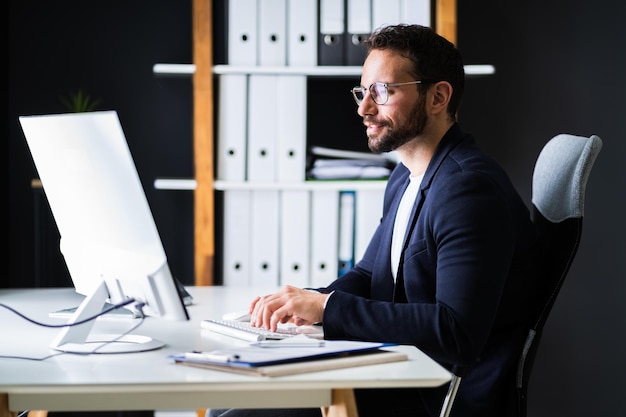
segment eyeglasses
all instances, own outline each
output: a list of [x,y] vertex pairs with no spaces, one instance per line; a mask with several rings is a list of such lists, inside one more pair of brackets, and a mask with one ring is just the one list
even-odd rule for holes
[[355,87],[351,90],[357,105],[360,105],[364,100],[366,92],[369,91],[372,98],[375,103],[381,105],[387,103],[389,97],[388,90],[389,87],[393,87],[414,84],[429,83],[436,82],[432,80],[419,80],[415,81],[396,83],[388,83],[376,82],[372,84],[367,88],[360,86]]

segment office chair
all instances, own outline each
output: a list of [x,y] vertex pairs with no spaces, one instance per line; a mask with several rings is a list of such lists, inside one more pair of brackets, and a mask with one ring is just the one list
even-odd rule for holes
[[533,219],[538,229],[543,252],[543,286],[540,290],[534,324],[529,331],[522,354],[518,362],[517,381],[518,416],[527,417],[527,394],[530,375],[545,324],[579,247],[582,230],[586,186],[593,164],[602,147],[602,141],[598,136],[584,137],[561,134],[556,136],[545,145],[538,158],[533,175],[532,201],[533,205]]
[[[542,286],[539,291],[533,323],[525,342],[523,350],[518,362],[516,385],[518,417],[527,417],[527,395],[530,376],[544,327],[550,313],[578,249],[581,237],[586,186],[593,164],[602,147],[602,141],[596,134],[588,138],[566,134],[560,134],[551,139],[544,147],[539,155],[535,165],[532,181],[532,216],[538,230],[543,253]],[[454,372],[439,417],[449,417],[462,376],[460,372]]]

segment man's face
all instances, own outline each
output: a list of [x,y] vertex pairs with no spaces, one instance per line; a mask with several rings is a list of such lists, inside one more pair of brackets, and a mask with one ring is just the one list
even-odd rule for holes
[[[388,152],[396,149],[411,140],[422,134],[428,121],[426,110],[426,99],[424,95],[419,95],[418,84],[409,84],[387,88],[387,101],[383,104],[377,104],[368,91],[358,109],[358,113],[363,119],[368,139],[368,146],[374,153]],[[392,51],[380,50],[372,50],[364,63],[361,84],[367,88],[374,83],[398,83],[416,81],[409,70],[412,64],[409,60]]]

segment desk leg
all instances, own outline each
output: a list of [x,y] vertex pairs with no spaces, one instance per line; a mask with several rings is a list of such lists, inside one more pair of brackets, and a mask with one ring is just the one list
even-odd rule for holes
[[0,393],[0,417],[11,417],[15,416],[15,413],[11,413],[9,409],[8,402],[8,394],[4,393]]
[[332,392],[332,399],[331,397],[332,405],[329,407],[322,407],[322,413],[323,417],[359,417],[353,390],[351,389],[334,389]]

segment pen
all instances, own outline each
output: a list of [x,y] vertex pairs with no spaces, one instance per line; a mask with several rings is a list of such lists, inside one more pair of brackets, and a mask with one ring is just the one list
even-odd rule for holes
[[190,359],[201,360],[215,362],[229,362],[238,360],[241,357],[237,354],[233,354],[225,353],[217,351],[206,352],[196,351],[191,352],[187,352],[184,354],[185,358]]
[[324,347],[324,340],[311,340],[311,341],[301,342],[288,342],[277,340],[266,340],[255,342],[250,343],[251,347],[252,346],[271,348],[296,348],[319,347]]

